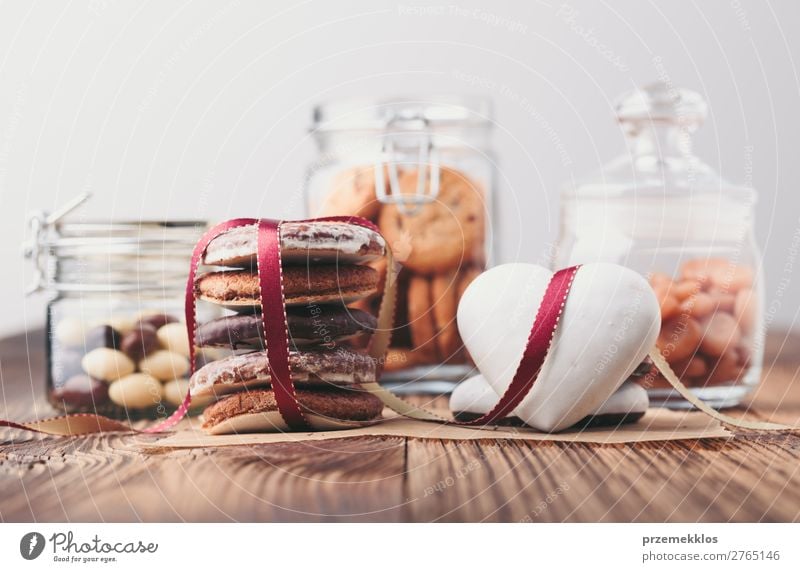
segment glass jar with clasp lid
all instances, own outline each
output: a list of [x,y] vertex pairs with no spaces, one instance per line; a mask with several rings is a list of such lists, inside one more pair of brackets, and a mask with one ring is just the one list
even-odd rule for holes
[[[458,335],[455,317],[458,302],[467,284],[489,264],[493,250],[492,229],[494,161],[489,138],[492,124],[490,102],[486,99],[453,96],[335,101],[315,107],[312,133],[319,151],[309,168],[305,190],[309,216],[358,215],[377,223],[400,265],[398,301],[393,342],[386,359],[383,381],[400,390],[412,380],[411,390],[446,391],[474,369]],[[363,303],[363,310],[376,312],[377,296]],[[377,263],[376,270],[386,273],[382,263]]]
[[[598,173],[565,187],[562,196],[561,231],[555,264],[560,267],[584,262],[605,261],[632,267],[648,277],[661,305],[662,326],[658,342],[659,349],[685,385],[716,408],[738,404],[755,386],[760,379],[764,341],[763,286],[759,251],[754,240],[753,223],[756,194],[753,188],[729,184],[692,152],[692,137],[707,115],[707,103],[695,92],[658,83],[625,94],[616,105],[617,117],[628,139],[628,151],[602,168]],[[655,370],[640,378],[655,404],[684,407],[688,405]]]
[[[120,418],[157,418],[166,416],[182,402],[188,386],[189,346],[183,315],[184,293],[193,246],[207,226],[205,221],[86,221],[67,216],[89,197],[82,195],[54,214],[34,213],[29,218],[31,236],[25,247],[25,255],[34,262],[36,274],[31,292],[43,291],[49,294],[46,319],[47,395],[51,405],[66,413],[89,412]],[[201,352],[197,359],[202,362],[210,357]],[[210,312],[214,309],[198,308],[198,312]]]

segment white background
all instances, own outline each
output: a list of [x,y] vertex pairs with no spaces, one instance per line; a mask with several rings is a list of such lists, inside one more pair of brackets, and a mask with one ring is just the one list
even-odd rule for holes
[[[796,31],[800,10],[796,1],[574,1],[434,3],[431,11],[420,10],[421,3],[361,1],[268,3],[261,1],[10,1],[0,2],[0,246],[5,266],[0,289],[3,334],[42,323],[44,297],[22,298],[30,273],[19,256],[27,210],[52,209],[85,189],[96,193],[86,216],[102,218],[221,218],[231,216],[298,216],[303,171],[315,152],[308,134],[313,103],[343,96],[450,93],[480,93],[494,97],[497,123],[493,143],[500,161],[501,220],[514,222],[497,226],[505,253],[523,249],[533,261],[557,234],[559,186],[568,179],[593,171],[623,150],[623,139],[613,119],[613,100],[621,93],[666,73],[672,83],[698,90],[708,99],[712,114],[697,138],[696,151],[731,181],[751,182],[762,193],[757,213],[757,237],[766,254],[767,304],[785,290],[775,322],[790,326],[800,305],[800,282],[786,265],[794,261],[792,238],[798,239],[800,163],[800,85],[794,60],[800,52]],[[528,215],[529,224],[519,225],[516,209]],[[522,106],[507,93],[518,93],[529,102]],[[745,158],[752,145],[752,174]],[[465,75],[480,79],[474,84],[463,79]]]

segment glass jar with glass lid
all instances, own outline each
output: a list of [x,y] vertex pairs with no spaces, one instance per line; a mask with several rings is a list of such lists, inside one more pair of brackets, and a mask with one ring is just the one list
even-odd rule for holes
[[[662,325],[658,346],[681,380],[702,398],[718,408],[738,404],[759,382],[763,350],[763,299],[760,256],[754,240],[753,223],[756,194],[753,188],[733,185],[722,179],[692,152],[692,137],[707,115],[707,104],[698,93],[657,83],[624,95],[617,104],[617,117],[628,138],[628,151],[593,175],[568,186],[562,193],[561,231],[555,263],[560,266],[596,261],[615,262],[638,270],[648,277],[661,304]],[[654,403],[680,407],[687,405],[654,370],[642,378]]]
[[[307,172],[306,196],[309,216],[358,215],[377,223],[402,268],[399,275],[399,295],[393,342],[384,367],[384,381],[398,385],[415,380],[414,390],[446,390],[473,370],[456,328],[455,312],[460,296],[471,280],[487,266],[494,246],[491,233],[494,161],[489,137],[492,124],[490,102],[481,98],[443,97],[335,101],[315,108],[313,134],[319,153]],[[375,312],[376,300],[368,300],[362,309]],[[376,269],[385,272],[379,263]]]
[[[156,418],[166,416],[180,404],[186,394],[189,369],[189,346],[183,315],[184,293],[192,249],[206,227],[205,221],[137,221],[105,222],[70,220],[66,215],[88,198],[85,194],[55,214],[35,213],[29,218],[32,236],[26,247],[26,254],[36,265],[36,282],[32,290],[50,293],[46,319],[47,393],[50,404],[66,413],[91,412],[119,418]],[[199,313],[211,311],[207,308],[198,308]]]

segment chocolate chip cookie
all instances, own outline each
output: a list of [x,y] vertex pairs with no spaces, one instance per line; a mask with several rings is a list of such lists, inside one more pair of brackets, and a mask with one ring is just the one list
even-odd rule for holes
[[[477,185],[458,171],[442,167],[440,176],[438,196],[433,201],[422,206],[415,212],[406,214],[393,204],[384,205],[379,215],[378,224],[386,240],[397,254],[398,261],[418,273],[428,274],[457,268],[481,255],[485,231],[484,197]],[[416,193],[418,170],[410,170],[402,173],[400,177],[401,192],[408,195]]]

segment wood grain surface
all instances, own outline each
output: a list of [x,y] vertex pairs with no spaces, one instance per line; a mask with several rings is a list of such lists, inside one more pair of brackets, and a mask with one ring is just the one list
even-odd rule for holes
[[[167,451],[156,454],[139,453],[136,444],[155,437],[111,435],[68,438],[41,437],[0,429],[0,521],[584,521],[588,522],[741,521],[800,521],[800,437],[797,432],[770,433],[738,432],[735,439],[611,445],[485,441],[463,442],[393,438],[336,439],[325,442]],[[0,416],[25,419],[53,414],[43,398],[43,343],[41,332],[0,340]],[[753,399],[748,415],[797,423],[800,419],[800,400],[798,340],[794,335],[774,334],[768,339],[766,377]]]

